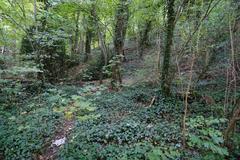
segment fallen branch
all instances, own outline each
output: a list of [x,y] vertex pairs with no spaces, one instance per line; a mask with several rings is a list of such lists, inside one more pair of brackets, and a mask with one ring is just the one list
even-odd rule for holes
[[154,104],[156,97],[157,96],[154,96],[151,101],[151,102],[148,107],[150,107]]

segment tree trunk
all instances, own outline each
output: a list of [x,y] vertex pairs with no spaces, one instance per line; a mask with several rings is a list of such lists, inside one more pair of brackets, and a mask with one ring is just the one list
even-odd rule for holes
[[143,53],[144,47],[145,49],[148,45],[149,47],[148,35],[151,29],[152,23],[152,21],[150,20],[148,20],[145,25],[144,30],[140,32],[140,41],[139,43],[140,47],[139,45],[140,50],[139,55],[141,59],[143,55]]
[[[235,44],[240,44],[240,35],[239,37],[240,31],[240,4],[239,0],[234,0],[233,6],[234,5],[236,7],[234,13],[235,11],[235,26],[234,24],[232,31],[233,29],[232,33],[233,31],[232,35],[233,33],[233,40]],[[235,53],[239,53],[237,54],[235,54],[237,63],[236,62],[236,66],[239,66],[240,64],[239,65],[240,57],[240,45],[235,45]],[[237,70],[240,70],[240,67],[236,67]]]
[[224,134],[224,144],[229,147],[230,145],[229,143],[230,137],[234,131],[235,126],[238,120],[239,122],[240,118],[240,100],[239,98],[236,104],[237,106],[236,105],[237,109],[234,111],[233,115],[229,121],[228,126],[225,131]]
[[92,6],[92,10],[91,13],[94,20],[94,22],[97,33],[100,44],[101,52],[104,59],[104,66],[106,66],[108,62],[108,50],[106,46],[104,37],[100,28],[98,20],[95,6]]
[[76,54],[78,50],[78,46],[79,34],[79,23],[78,25],[79,21],[80,14],[79,10],[76,15],[76,20],[75,24],[76,22],[75,26],[76,24],[75,28],[76,26],[75,30],[75,34],[73,48],[74,46],[73,50],[73,54],[74,52]]
[[162,90],[164,95],[169,96],[171,93],[170,86],[171,88],[171,79],[169,75],[170,66],[171,56],[171,47],[173,42],[174,24],[175,19],[174,6],[174,1],[176,0],[168,0],[167,5],[167,15],[166,36],[166,40],[165,44],[163,61],[162,70],[162,74],[161,81],[162,79],[161,86]]
[[[120,61],[124,60],[122,61],[126,60],[124,54],[123,50],[124,44],[127,28],[129,16],[129,11],[128,6],[129,4],[127,0],[121,0],[116,11],[116,17],[115,31],[113,43],[114,43],[114,51],[116,55],[121,56],[122,56],[120,60]],[[120,68],[121,63],[115,62],[115,64],[112,68],[112,87],[114,87],[116,82],[122,83]]]
[[86,34],[85,49],[85,55],[84,62],[87,62],[89,59],[89,57],[91,53],[91,46],[92,36],[92,32],[88,27]]
[[128,4],[127,0],[121,0],[119,5],[118,6],[116,13],[116,22],[115,26],[114,43],[114,50],[116,55],[122,55],[123,57],[123,52],[124,42],[126,34],[128,22],[129,17],[129,13]]
[[236,15],[235,18],[235,27],[234,25],[233,29],[234,34],[235,32],[239,32],[240,30],[240,5],[239,0],[233,0],[232,5],[235,6],[236,9],[235,10]]
[[84,40],[85,38],[83,33],[80,33],[78,45],[77,49],[77,53],[82,54],[80,53],[84,53],[85,40],[84,42]]
[[34,0],[34,20],[36,23],[37,19],[37,0]]

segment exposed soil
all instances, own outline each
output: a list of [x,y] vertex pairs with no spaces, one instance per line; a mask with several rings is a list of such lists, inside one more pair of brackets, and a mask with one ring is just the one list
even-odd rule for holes
[[[62,127],[59,128],[56,132],[54,137],[45,149],[43,153],[37,157],[37,160],[52,160],[56,159],[57,154],[59,149],[66,143],[67,143],[68,137],[68,136],[73,128],[74,126],[74,120],[64,120]],[[65,141],[61,143],[63,144],[55,144],[55,143],[60,140],[61,141]]]

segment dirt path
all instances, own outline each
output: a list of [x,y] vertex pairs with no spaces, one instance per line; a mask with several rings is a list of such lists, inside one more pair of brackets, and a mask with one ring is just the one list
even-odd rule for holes
[[46,144],[47,145],[42,155],[39,155],[37,158],[37,160],[52,160],[56,159],[57,154],[60,148],[66,143],[68,139],[68,135],[69,135],[74,126],[74,120],[64,120],[64,122],[61,127],[57,130],[54,137],[51,141],[50,143]]
[[[42,154],[37,156],[36,160],[53,160],[57,159],[57,156],[60,149],[68,142],[70,133],[74,129],[74,125],[76,121],[76,117],[75,116],[71,110],[74,108],[81,107],[75,105],[75,100],[71,100],[64,110],[64,118],[63,122],[54,133],[54,137],[49,141],[45,144]],[[98,81],[94,81],[89,84],[84,84],[87,86],[83,86],[84,89],[84,87],[88,88],[90,84],[93,87],[90,87],[88,92],[92,94],[94,94],[99,91],[101,90],[101,88]],[[78,95],[82,97],[86,96],[83,94]],[[67,113],[71,113],[70,115]]]

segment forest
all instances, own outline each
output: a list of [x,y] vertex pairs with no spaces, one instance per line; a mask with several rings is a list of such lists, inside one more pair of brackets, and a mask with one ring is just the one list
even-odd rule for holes
[[0,160],[240,160],[240,0],[235,0],[0,0]]

